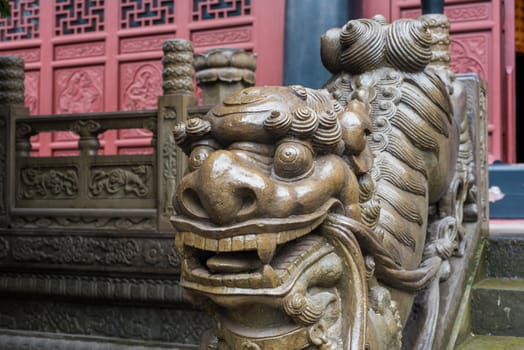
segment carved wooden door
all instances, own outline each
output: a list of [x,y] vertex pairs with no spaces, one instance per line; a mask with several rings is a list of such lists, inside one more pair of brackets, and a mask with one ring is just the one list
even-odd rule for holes
[[[26,63],[26,104],[33,114],[60,114],[107,111],[149,109],[156,109],[156,97],[161,95],[161,45],[164,40],[175,37],[192,39],[197,53],[215,47],[235,47],[255,52],[258,56],[257,83],[272,85],[282,83],[284,1],[278,0],[56,0],[11,0],[12,17],[0,20],[0,55],[15,54],[22,56]],[[110,130],[101,135],[102,154],[118,154],[151,152],[149,132],[138,129],[117,131]],[[42,156],[71,154],[76,152],[76,135],[69,133],[39,134],[33,141],[33,154]]]
[[[499,1],[495,0],[446,0],[445,11],[451,22],[451,31],[452,37],[451,48],[452,56],[451,65],[455,72],[475,72],[488,82],[488,121],[489,155],[490,161],[501,160],[511,163],[515,162],[515,119],[514,100],[515,94],[514,79],[515,75],[514,8],[514,0]],[[363,2],[364,17],[369,17],[381,12],[392,20],[400,18],[414,18],[420,15],[420,0],[391,0],[382,2],[367,1]]]

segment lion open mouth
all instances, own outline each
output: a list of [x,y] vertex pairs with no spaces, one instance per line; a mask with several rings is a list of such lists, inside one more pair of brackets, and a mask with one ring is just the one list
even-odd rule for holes
[[296,274],[333,250],[322,236],[314,233],[329,213],[340,209],[339,200],[332,200],[313,213],[285,218],[251,220],[228,226],[218,226],[178,216],[171,219],[177,229],[176,242],[177,249],[184,258],[182,269],[182,284],[186,287],[208,292],[228,293],[238,293],[242,290],[249,289],[272,290],[276,293],[292,280]]

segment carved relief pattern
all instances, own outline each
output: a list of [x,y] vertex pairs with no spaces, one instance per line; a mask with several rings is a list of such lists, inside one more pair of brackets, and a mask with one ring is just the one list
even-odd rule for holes
[[252,40],[252,28],[247,28],[225,29],[210,31],[196,32],[192,34],[192,39],[193,43],[197,46],[206,46],[227,44],[231,43],[235,43],[248,42]]
[[250,15],[251,13],[251,0],[193,0],[193,20],[197,21],[213,19],[219,19],[239,16]]
[[[157,109],[157,97],[162,95],[161,66],[161,62],[149,62],[147,63],[129,63],[121,65],[120,92],[121,90],[120,107],[121,110],[136,110]],[[127,129],[123,130],[119,130],[119,138],[150,138],[152,134],[150,131],[143,129]]]
[[25,106],[29,108],[31,115],[39,114],[39,91],[40,73],[37,71],[31,71],[25,73],[24,87],[25,91],[25,97],[24,102]]
[[105,44],[102,42],[97,42],[93,43],[89,43],[75,44],[59,46],[55,47],[55,60],[61,60],[77,58],[90,57],[100,56],[104,55],[105,51]]
[[24,102],[24,62],[20,57],[14,56],[0,56],[0,105],[22,105]]
[[55,35],[63,35],[80,34],[105,30],[104,29],[104,0],[56,0],[55,9]]
[[18,199],[69,199],[77,197],[78,193],[78,178],[77,169],[73,167],[66,167],[62,168],[25,168],[21,169],[19,178]]
[[[99,266],[113,266],[117,271],[119,267],[132,267],[137,269],[150,268],[177,270],[180,266],[180,257],[175,253],[171,238],[158,239],[150,238],[116,238],[63,235],[54,237],[16,237],[11,242],[11,251],[14,262],[31,263],[42,263],[62,265],[86,265],[94,267]],[[5,238],[0,237],[0,260],[4,257],[2,251],[6,250],[9,245]]]
[[172,37],[172,35],[163,35],[161,36],[148,37],[132,38],[125,38],[121,39],[120,45],[120,49],[121,53],[129,53],[151,51],[160,51],[162,48],[162,43]]
[[[19,56],[23,59],[25,63],[29,63],[36,62],[40,61],[41,52],[39,48],[34,48],[32,49],[25,49],[5,50],[7,51],[2,50],[2,55],[14,55]],[[1,19],[0,22],[1,24]]]
[[451,69],[457,73],[474,72],[480,75],[484,79],[488,79],[485,69],[488,64],[488,39],[487,35],[454,35],[452,40],[450,49],[452,58],[450,64]]
[[67,216],[12,216],[11,226],[17,228],[86,228],[91,229],[122,230],[151,230],[155,228],[155,224],[152,218],[136,217],[131,218],[119,217],[89,217]]
[[39,37],[39,0],[19,0],[17,1],[9,1],[11,8],[11,16],[4,18],[0,18],[0,41],[11,41],[29,39],[34,39]]
[[163,91],[163,95],[186,94],[192,95],[194,91],[194,85],[193,81],[194,75],[194,50],[192,42],[184,39],[175,39],[164,42],[162,47],[164,55],[162,60],[163,64],[163,69],[162,74],[163,80],[162,85]]
[[121,29],[148,27],[159,25],[172,24],[174,23],[174,1],[170,0],[122,0],[120,3],[120,10],[121,14],[120,25]]
[[[167,279],[140,278],[136,277],[130,278],[122,278],[80,275],[37,273],[4,273],[0,273],[0,288],[3,292],[24,293],[43,295],[54,295],[58,293],[64,297],[76,297],[118,300],[151,301],[174,303],[186,301],[178,284],[177,278]],[[168,273],[173,274],[172,269]]]
[[151,198],[153,194],[152,183],[152,167],[145,165],[138,166],[93,168],[89,184],[89,196],[95,198],[101,199],[116,198]]
[[[491,8],[490,3],[485,4],[463,5],[450,5],[445,7],[445,15],[453,22],[462,22],[475,21],[486,20],[490,18]],[[402,10],[400,18],[418,18],[421,14],[421,9],[411,9],[407,10]]]
[[120,110],[136,110],[153,109],[157,108],[157,97],[162,95],[162,84],[161,77],[162,75],[161,62],[152,62],[148,63],[135,63],[123,64],[121,67],[121,89],[122,93]]
[[[156,309],[132,306],[125,308],[112,305],[96,304],[71,304],[48,301],[27,301],[22,304],[5,299],[0,305],[0,314],[4,317],[0,318],[0,327],[4,328],[48,332],[105,336],[122,338],[172,342],[188,344],[196,344],[202,332],[213,326],[210,318],[196,311],[180,310],[168,308]],[[158,328],[152,326],[152,319],[162,326]]]
[[491,8],[489,2],[484,4],[465,5],[457,6],[450,6],[445,9],[445,13],[451,21],[462,21],[460,22],[468,21],[472,21],[485,20],[490,18]]
[[12,246],[12,255],[14,260],[20,262],[33,262],[59,264],[101,265],[131,265],[131,261],[136,258],[139,253],[139,247],[136,240],[126,239],[109,239],[103,240],[92,238],[68,236],[66,237],[36,238],[18,238],[13,241]]
[[[163,164],[162,175],[164,179],[165,186],[166,192],[165,190],[164,213],[166,215],[175,215],[174,204],[173,204],[176,188],[176,170],[177,166],[176,161],[177,160],[176,143],[172,132],[169,132],[165,141],[162,152],[163,156]],[[176,118],[176,110],[173,108],[166,107],[163,112],[163,117],[165,124],[169,126],[170,129],[173,129]]]
[[103,88],[104,67],[86,67],[84,68],[76,68],[59,70],[55,72],[55,90],[58,92],[55,98],[55,109],[56,113],[61,113],[65,114],[87,112],[98,112],[103,110],[103,95],[102,86]]

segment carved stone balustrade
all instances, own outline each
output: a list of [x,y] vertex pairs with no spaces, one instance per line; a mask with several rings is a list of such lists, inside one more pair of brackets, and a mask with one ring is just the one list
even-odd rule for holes
[[[207,113],[210,106],[197,106],[194,94],[193,44],[185,40],[168,40],[164,46],[163,96],[159,96],[157,110],[118,112],[29,116],[28,109],[24,107],[24,62],[16,57],[0,58],[0,295],[0,319],[8,322],[0,321],[0,347],[14,350],[32,348],[53,349],[127,349],[134,344],[147,349],[194,349],[202,332],[212,326],[210,318],[186,305],[178,280],[181,262],[173,244],[174,236],[169,218],[175,214],[173,202],[177,182],[185,170],[187,157],[177,148],[172,130],[176,124]],[[152,131],[152,154],[103,154],[99,151],[105,130],[137,129]],[[31,136],[48,132],[70,132],[78,135],[77,155],[40,157],[32,157]],[[39,297],[28,301],[19,298],[27,295]],[[59,340],[53,333],[69,334]],[[107,342],[98,340],[100,336],[109,337]]]
[[[192,45],[187,42],[176,41],[166,43],[164,82],[165,95],[159,97],[158,110],[29,116],[28,109],[24,107],[24,62],[16,57],[0,57],[0,292],[3,297],[0,303],[0,319],[10,319],[0,325],[0,348],[19,349],[23,348],[62,349],[98,348],[127,349],[134,342],[156,349],[173,348],[188,349],[184,344],[196,344],[199,334],[210,325],[210,320],[197,311],[188,309],[177,281],[181,260],[174,250],[172,227],[168,218],[174,214],[173,200],[177,169],[183,169],[184,161],[177,153],[172,131],[174,124],[194,115],[206,113],[208,109],[196,106],[192,93],[194,77]],[[106,130],[137,129],[151,130],[153,154],[129,154],[106,155],[99,152],[102,135]],[[78,155],[33,157],[31,150],[31,136],[47,132],[70,132],[78,135]],[[114,337],[99,348],[100,340],[91,340],[90,336]],[[53,333],[70,333],[66,338],[57,340]],[[28,295],[39,297],[33,302],[19,298]],[[49,337],[33,336],[33,332],[48,332]]]

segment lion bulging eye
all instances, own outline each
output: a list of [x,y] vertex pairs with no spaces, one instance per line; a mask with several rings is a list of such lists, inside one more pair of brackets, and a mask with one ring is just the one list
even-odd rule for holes
[[194,171],[198,169],[203,163],[214,151],[215,150],[211,147],[207,146],[197,146],[192,150],[190,155],[188,159],[188,167],[190,171]]
[[307,145],[296,142],[284,142],[277,147],[274,158],[274,172],[279,177],[286,180],[291,180],[301,178],[307,176],[313,168],[313,152]]

